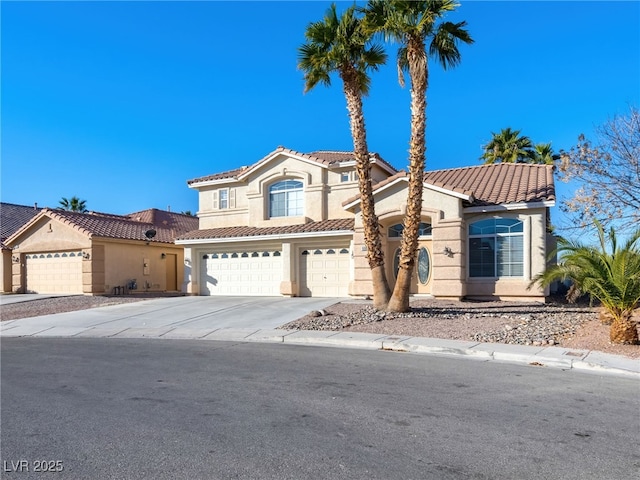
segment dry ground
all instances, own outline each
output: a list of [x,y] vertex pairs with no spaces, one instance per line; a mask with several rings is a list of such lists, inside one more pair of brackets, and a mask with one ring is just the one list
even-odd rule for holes
[[[317,317],[309,315],[283,327],[287,328],[344,330],[385,334],[465,340],[489,341],[526,344],[523,339],[514,342],[512,332],[523,331],[531,322],[548,334],[549,343],[567,348],[598,351],[640,359],[640,345],[614,345],[609,342],[609,327],[598,320],[598,309],[587,305],[571,306],[559,303],[545,304],[505,302],[457,302],[421,299],[412,302],[412,312],[398,316],[384,315],[372,316],[372,310],[366,302],[348,302],[336,304],[326,309],[325,316]],[[2,321],[139,301],[165,295],[159,294],[136,294],[121,296],[81,296],[59,297],[1,306],[0,317]],[[507,329],[511,340],[501,338]],[[528,332],[528,340],[535,341],[535,335]]]

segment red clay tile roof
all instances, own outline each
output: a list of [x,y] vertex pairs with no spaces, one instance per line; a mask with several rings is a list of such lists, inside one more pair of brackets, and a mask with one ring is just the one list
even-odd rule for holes
[[[40,213],[16,232],[13,236],[20,234],[44,216],[57,220],[91,237],[95,236],[100,237],[118,239],[147,241],[157,243],[174,243],[176,236],[198,228],[199,218],[153,209],[135,213],[127,216],[93,212],[82,213],[56,209],[43,209]],[[155,230],[155,235],[149,239],[144,232]]]
[[0,205],[0,240],[2,249],[8,248],[3,242],[39,213],[43,209],[36,206],[26,206],[2,202]]
[[198,217],[179,213],[161,210],[154,208],[128,214],[127,217],[132,220],[144,223],[149,223],[159,227],[174,229],[177,234],[181,234],[199,228],[199,221]]
[[187,181],[188,186],[189,185],[202,182],[218,180],[229,179],[234,179],[236,178],[245,171],[248,170],[249,167],[244,166],[236,169],[223,172],[193,179]]
[[473,206],[519,203],[528,203],[555,200],[555,191],[553,173],[553,166],[547,165],[501,163],[490,165],[485,165],[425,172],[425,182],[448,189],[461,189],[472,193],[474,199]]
[[[264,157],[253,165],[194,179],[186,181],[190,185],[197,183],[217,180],[232,179],[236,179],[243,174],[248,171],[255,168],[278,153],[286,153],[307,159],[329,167],[337,166],[341,163],[355,160],[353,152],[341,151],[328,151],[322,150],[309,153],[303,153],[280,146],[278,148]],[[395,172],[397,170],[376,153],[370,153],[371,160],[382,165],[391,171]]]
[[354,219],[333,219],[297,225],[285,226],[263,227],[252,227],[246,226],[226,227],[198,230],[192,231],[180,236],[177,240],[196,240],[246,237],[255,237],[259,236],[304,233],[342,231],[353,231],[354,227]]
[[[473,197],[473,201],[467,205],[471,206],[481,206],[517,203],[528,203],[555,200],[555,191],[552,165],[515,164],[501,163],[497,164],[439,170],[424,173],[424,183]],[[405,171],[401,171],[396,174],[375,185],[374,192],[400,178],[405,178],[409,175]],[[347,205],[359,199],[359,194],[344,201],[342,205]]]

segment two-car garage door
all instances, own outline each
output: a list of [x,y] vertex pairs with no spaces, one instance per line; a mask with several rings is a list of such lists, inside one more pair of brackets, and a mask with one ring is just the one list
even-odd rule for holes
[[[267,251],[231,251],[201,254],[200,291],[201,295],[280,296],[280,285],[282,280],[283,264],[281,250],[269,250]],[[350,257],[348,248],[336,247],[334,248],[318,248],[299,250],[298,260],[299,296],[328,297],[341,297],[348,296],[350,273]]]
[[281,252],[277,250],[273,251],[249,251],[221,252],[202,255],[201,272],[200,282],[202,295],[271,296],[279,296],[282,273],[282,261]]
[[47,252],[30,254],[26,255],[26,291],[35,293],[58,294],[83,294],[82,269],[82,252],[66,251],[64,252]]

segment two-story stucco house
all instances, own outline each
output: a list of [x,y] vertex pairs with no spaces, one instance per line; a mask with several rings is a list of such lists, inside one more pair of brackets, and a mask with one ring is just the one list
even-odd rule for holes
[[[371,277],[366,256],[354,158],[351,152],[320,151],[303,153],[280,147],[252,165],[188,181],[188,185],[199,193],[199,229],[180,236],[176,243],[185,246],[185,281],[183,287],[187,293],[202,295],[364,296],[372,294]],[[552,238],[548,233],[549,209],[555,202],[552,166],[521,164],[498,164],[425,172],[421,233],[412,293],[430,295],[440,298],[502,298],[543,300],[547,292],[536,288],[528,289],[531,279],[544,269]],[[406,206],[407,174],[398,171],[376,154],[371,154],[372,175],[376,210],[381,225],[389,282],[393,287]]]

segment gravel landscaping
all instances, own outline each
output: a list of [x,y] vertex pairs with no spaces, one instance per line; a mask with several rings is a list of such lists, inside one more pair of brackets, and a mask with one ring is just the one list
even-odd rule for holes
[[584,350],[593,350],[640,359],[640,345],[614,345],[609,342],[609,326],[603,325],[598,318],[600,309],[586,305],[569,305],[557,302],[544,304],[538,303],[504,302],[458,302],[428,299],[421,299],[411,302],[412,312],[397,314],[375,311],[370,302],[356,301],[336,304],[322,312],[313,312],[300,319],[281,326],[280,328],[289,329],[348,331],[439,338],[470,341],[538,346],[556,346]]
[[[322,330],[364,332],[381,334],[437,338],[494,343],[542,346],[555,346],[583,350],[593,350],[640,359],[640,345],[614,345],[609,342],[609,326],[602,324],[598,318],[599,309],[585,305],[568,305],[562,302],[542,303],[448,301],[429,299],[413,299],[411,312],[400,314],[376,312],[368,300],[354,300],[338,303],[321,312],[313,312],[302,318],[279,327],[285,329]],[[2,321],[140,301],[167,295],[150,293],[119,296],[83,296],[57,297],[5,305],[1,307],[0,317]]]

